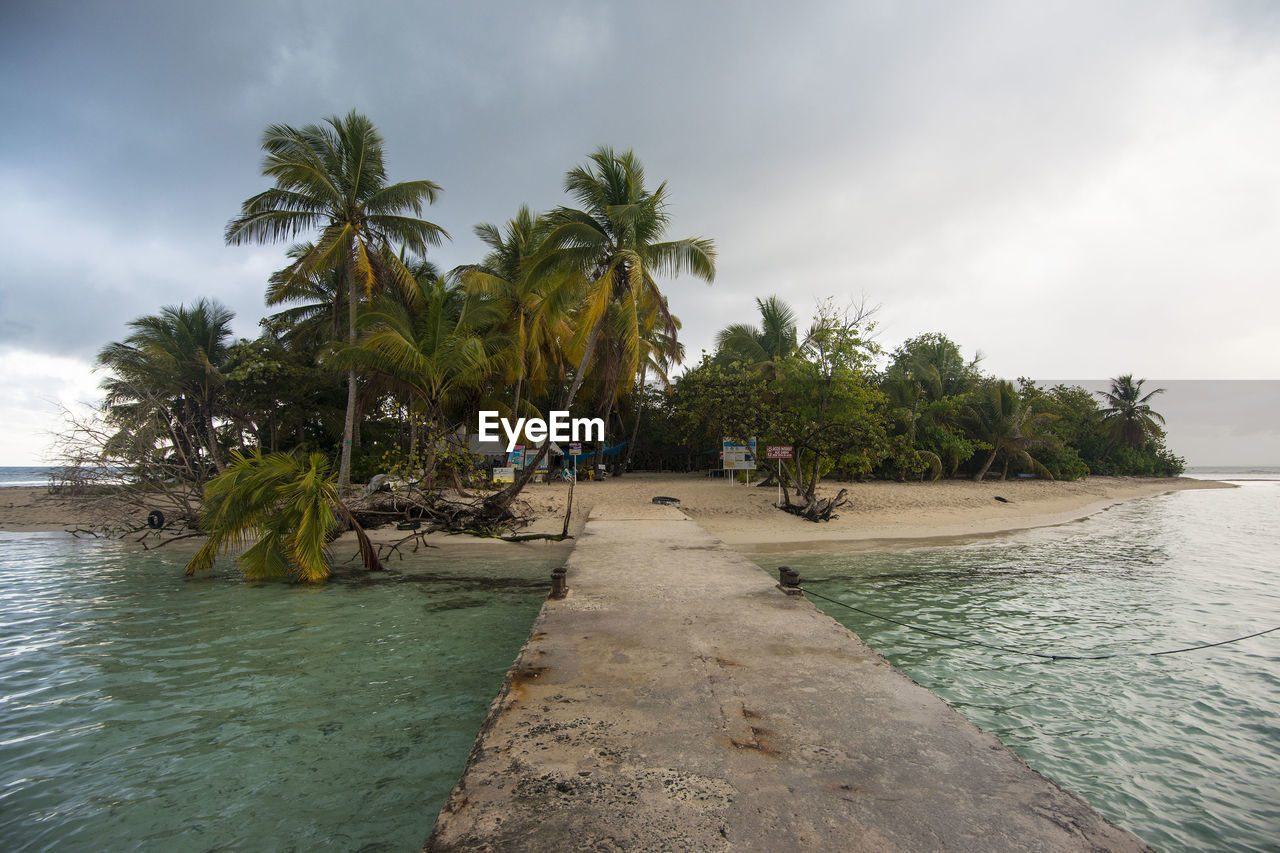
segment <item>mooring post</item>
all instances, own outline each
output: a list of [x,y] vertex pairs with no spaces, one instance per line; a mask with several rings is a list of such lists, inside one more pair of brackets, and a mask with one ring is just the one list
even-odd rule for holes
[[778,570],[779,574],[779,579],[778,588],[788,595],[803,596],[803,591],[800,587],[800,577],[799,573],[793,570],[788,566],[780,566]]
[[562,566],[554,569],[551,576],[552,584],[549,598],[556,599],[562,599],[566,597],[568,589],[567,584],[567,568]]

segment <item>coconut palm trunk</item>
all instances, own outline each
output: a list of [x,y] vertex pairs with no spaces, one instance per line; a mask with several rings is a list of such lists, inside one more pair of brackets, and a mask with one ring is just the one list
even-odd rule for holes
[[[382,137],[369,119],[353,111],[345,117],[331,116],[321,125],[309,125],[299,129],[286,125],[270,125],[263,134],[263,174],[274,179],[276,185],[244,201],[240,215],[228,223],[224,237],[229,244],[276,242],[319,227],[317,242],[302,245],[289,266],[272,277],[278,285],[273,302],[297,298],[298,291],[287,286],[341,269],[347,286],[349,343],[355,343],[358,284],[367,296],[394,282],[403,288],[411,286],[412,274],[390,248],[395,244],[420,256],[449,236],[441,227],[417,218],[425,205],[433,202],[440,187],[427,179],[388,184]],[[354,368],[348,371],[348,398],[338,479],[339,486],[349,486],[357,407],[357,376]],[[334,310],[335,330],[340,315]]]
[[209,451],[216,470],[220,473],[225,472],[225,466],[220,455],[217,443],[216,434],[212,412],[210,411],[207,416],[208,446]]
[[[348,371],[348,389],[338,481],[339,488],[349,487],[351,483],[351,461],[357,403],[358,382],[356,369],[353,365]],[[348,269],[347,277],[349,290],[348,305],[348,341],[354,346],[357,336],[357,295],[355,278]]]
[[994,462],[999,450],[996,446],[990,453],[982,466],[975,474],[972,479],[976,482],[981,482],[984,478]]
[[[546,457],[551,443],[548,438],[538,449],[532,460],[526,459],[526,464],[515,477],[512,484],[487,499],[484,504],[490,513],[499,513],[507,511],[514,499],[532,478],[539,463]],[[570,409],[583,383],[586,367],[589,363],[599,338],[602,326],[605,320],[603,315],[593,327],[589,336],[573,380],[558,408],[563,411]]]
[[644,390],[647,378],[647,365],[642,363],[641,368],[637,393],[633,427],[627,448],[626,455],[620,470],[624,472],[629,469],[638,436],[639,428],[642,416],[644,401]]

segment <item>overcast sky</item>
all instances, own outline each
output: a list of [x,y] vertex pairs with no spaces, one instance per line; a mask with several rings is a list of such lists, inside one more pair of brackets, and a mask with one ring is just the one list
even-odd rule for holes
[[920,332],[943,331],[1000,376],[1103,378],[1129,372],[1158,379],[1280,379],[1280,4],[1268,2],[886,2],[856,3],[322,3],[6,3],[0,13],[0,225],[9,242],[0,273],[0,464],[39,464],[55,402],[94,398],[93,355],[137,316],[208,295],[237,311],[237,334],[255,335],[266,277],[283,264],[284,246],[226,247],[222,230],[244,199],[261,190],[259,135],[268,123],[306,124],[356,108],[383,130],[392,180],[430,178],[446,190],[426,216],[454,236],[433,258],[443,269],[479,259],[475,223],[505,221],[522,202],[541,210],[563,202],[562,175],[601,143],[636,150],[653,181],[668,180],[674,236],[711,236],[720,250],[715,285],[682,278],[664,284],[693,362],[723,324],[755,318],[754,298],[778,292],[806,315],[821,296],[861,297],[880,305],[881,342],[890,347]]

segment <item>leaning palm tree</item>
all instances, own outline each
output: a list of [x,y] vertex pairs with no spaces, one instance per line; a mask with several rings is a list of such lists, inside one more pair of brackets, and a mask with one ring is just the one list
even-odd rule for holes
[[226,365],[233,313],[217,301],[201,299],[189,307],[183,305],[163,307],[159,314],[141,317],[128,323],[133,331],[121,342],[110,343],[98,354],[98,362],[113,374],[103,382],[109,417],[129,435],[152,435],[158,440],[167,440],[181,467],[197,481],[203,481],[202,469],[209,464],[220,471],[224,468],[214,420],[223,413],[221,391],[226,381],[221,369]]
[[1005,468],[1002,478],[1006,475],[1009,461],[1017,460],[1029,466],[1037,475],[1046,479],[1053,479],[1051,473],[1027,452],[1033,441],[1036,431],[1054,416],[1043,412],[1036,412],[1026,405],[1011,382],[1004,380],[992,380],[977,390],[975,401],[965,410],[964,421],[971,435],[989,446],[989,454],[972,479],[978,483],[983,479],[998,455],[1004,454]]
[[1165,392],[1165,388],[1158,388],[1143,396],[1144,379],[1134,380],[1132,373],[1111,379],[1111,391],[1097,393],[1107,405],[1101,412],[1104,427],[1110,434],[1112,443],[1123,443],[1132,447],[1141,447],[1148,438],[1162,435],[1165,418],[1150,407],[1149,402],[1155,396]]
[[[534,278],[559,273],[579,273],[589,282],[577,316],[577,329],[570,347],[581,353],[571,382],[558,408],[570,409],[580,390],[606,322],[614,324],[621,348],[620,369],[613,380],[628,389],[639,369],[644,319],[647,307],[657,311],[662,324],[674,338],[677,325],[655,280],[657,276],[690,273],[710,283],[715,277],[715,246],[711,240],[702,237],[663,240],[670,222],[665,181],[653,190],[646,189],[643,165],[632,151],[617,153],[604,145],[589,156],[589,163],[572,169],[565,177],[564,189],[581,205],[581,209],[561,207],[551,212],[541,255],[530,268]],[[550,443],[545,443],[511,486],[488,499],[490,508],[505,509],[533,475],[537,463],[545,456]]]
[[[227,243],[276,242],[318,228],[320,233],[310,250],[298,257],[279,275],[309,279],[325,271],[338,271],[345,281],[349,343],[357,338],[357,303],[370,297],[381,286],[392,283],[408,291],[414,282],[410,271],[392,248],[395,244],[422,255],[449,236],[442,228],[419,218],[425,205],[433,202],[441,187],[428,180],[388,183],[381,135],[368,118],[353,111],[345,117],[330,116],[323,124],[296,128],[286,125],[269,125],[262,138],[264,175],[275,180],[273,187],[244,201],[241,214],[226,226]],[[349,485],[351,457],[357,402],[357,375],[354,366],[348,371],[348,398],[338,479],[341,486]]]
[[282,453],[263,456],[259,450],[248,456],[233,451],[231,464],[225,472],[206,484],[200,524],[210,537],[188,563],[186,575],[211,567],[219,554],[253,543],[236,558],[245,577],[256,580],[283,578],[307,582],[323,581],[330,575],[329,545],[345,525],[355,530],[366,569],[381,569],[376,550],[361,527],[343,504],[328,459],[322,454],[311,454],[308,458]]

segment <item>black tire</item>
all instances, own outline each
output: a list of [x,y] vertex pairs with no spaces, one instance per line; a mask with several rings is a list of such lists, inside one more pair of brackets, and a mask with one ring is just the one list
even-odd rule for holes
[[154,530],[158,530],[164,527],[165,517],[161,511],[157,510],[153,510],[148,514],[147,521],[148,527]]

